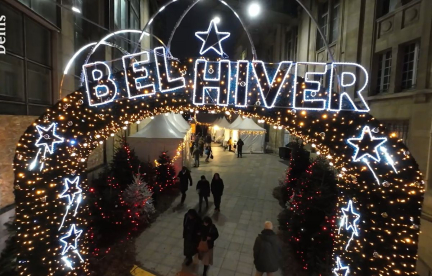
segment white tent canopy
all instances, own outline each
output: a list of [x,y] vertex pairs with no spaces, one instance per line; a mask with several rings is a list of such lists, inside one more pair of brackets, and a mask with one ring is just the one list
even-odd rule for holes
[[233,142],[237,140],[235,138],[234,140],[233,134],[234,134],[232,130],[236,129],[236,126],[240,124],[243,120],[241,117],[242,116],[238,116],[234,122],[232,122],[229,126],[225,128],[224,139],[224,141],[228,141],[231,136]]
[[222,142],[224,138],[225,134],[225,128],[229,127],[230,125],[230,123],[229,123],[224,116],[216,121],[215,122],[212,128],[212,137],[214,138],[215,142]]
[[[164,150],[172,158],[181,153],[177,153],[178,146],[183,143],[186,135],[177,129],[168,116],[163,115],[159,115],[154,117],[145,127],[129,137],[128,138],[129,144],[141,161],[145,161],[152,162],[158,159],[158,157]],[[176,171],[179,171],[183,164],[182,158],[178,158],[174,164]]]
[[186,130],[186,133],[191,128],[189,124],[183,117],[181,114],[171,113],[173,118],[174,118],[175,123],[176,123],[180,126]]
[[234,122],[230,124],[231,125],[227,128],[232,129],[236,129],[237,126],[243,122],[243,118],[242,120],[241,116],[238,116]]
[[235,127],[237,128],[233,130],[233,140],[237,140],[239,137],[244,143],[242,151],[244,153],[264,153],[265,133],[265,129],[256,124],[251,118],[245,118],[240,124]]

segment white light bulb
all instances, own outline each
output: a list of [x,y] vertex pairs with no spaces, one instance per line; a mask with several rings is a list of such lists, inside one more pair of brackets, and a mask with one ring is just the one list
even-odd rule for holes
[[213,21],[217,24],[219,24],[221,20],[220,17],[217,16],[213,18]]
[[72,7],[72,11],[77,13],[81,13],[80,9],[79,9],[76,7]]
[[248,12],[251,17],[255,17],[259,15],[261,11],[261,6],[257,3],[251,3],[248,9]]

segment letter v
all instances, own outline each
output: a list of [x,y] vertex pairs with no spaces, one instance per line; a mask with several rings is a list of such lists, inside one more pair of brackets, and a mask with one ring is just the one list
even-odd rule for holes
[[[263,61],[252,61],[252,65],[254,76],[257,80],[257,85],[258,89],[263,101],[266,108],[273,108],[279,95],[281,94],[283,88],[285,88],[285,83],[292,66],[293,62],[288,61],[280,62],[276,71],[270,80],[270,78],[264,63]],[[265,79],[261,77],[264,75]]]

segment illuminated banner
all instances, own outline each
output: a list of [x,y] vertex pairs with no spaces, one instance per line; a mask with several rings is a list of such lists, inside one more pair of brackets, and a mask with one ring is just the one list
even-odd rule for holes
[[[330,63],[282,61],[278,64],[267,64],[262,61],[250,61],[242,60],[236,61],[224,60],[212,61],[204,59],[197,59],[191,64],[195,66],[187,66],[181,70],[176,61],[168,58],[164,47],[159,47],[152,50],[123,56],[124,78],[117,78],[111,74],[110,66],[100,61],[84,65],[83,69],[86,89],[90,106],[104,105],[119,98],[121,86],[126,88],[128,99],[150,97],[160,93],[181,92],[189,88],[193,89],[193,105],[209,105],[245,107],[252,105],[261,105],[266,108],[281,107],[303,110],[328,110],[332,111],[349,110],[361,112],[368,112],[369,108],[362,95],[368,83],[368,73],[360,64],[335,62]],[[298,93],[298,84],[293,82],[304,76],[305,93]],[[354,95],[360,101],[354,101],[350,95]]]

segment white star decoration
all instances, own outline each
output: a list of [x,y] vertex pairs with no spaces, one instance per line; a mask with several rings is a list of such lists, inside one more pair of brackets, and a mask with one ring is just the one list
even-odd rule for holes
[[[77,242],[79,238],[83,231],[84,230],[77,230],[75,226],[75,224],[74,223],[71,227],[70,231],[66,235],[61,238],[60,239],[60,240],[64,245],[63,249],[62,254],[63,255],[68,252],[70,248],[74,249],[75,251],[77,248]],[[68,241],[70,237],[72,241]]]
[[[76,177],[76,178],[71,181],[69,179],[65,179],[64,186],[65,184],[65,190],[61,193],[59,197],[62,198],[67,197],[68,201],[68,205],[71,205],[73,202],[75,198],[75,195],[79,194],[83,191],[82,190],[79,186],[79,176]],[[75,184],[75,191],[72,191],[71,189],[73,184],[74,186]],[[70,187],[69,185],[68,183],[70,183]]]
[[[337,267],[333,270],[333,274],[337,276],[338,276],[342,274],[343,276],[347,276],[349,273],[349,267],[347,266],[342,266],[342,265],[341,261],[339,257],[337,257]],[[342,273],[340,272],[345,271],[345,274]]]
[[[352,231],[351,236],[346,245],[345,250],[347,250],[350,243],[354,237],[354,236],[358,236],[358,230],[357,226],[359,219],[360,221],[360,216],[358,213],[354,212],[353,204],[351,200],[348,203],[347,207],[341,209],[343,214],[338,231],[339,234],[341,229],[345,224],[345,230],[349,232],[350,231]],[[354,216],[355,217],[353,221],[349,221],[349,219],[350,214]],[[348,211],[350,213],[349,215],[348,213],[347,215]]]
[[[200,52],[201,55],[205,54],[208,50],[213,50],[217,53],[222,56],[223,55],[223,51],[222,47],[221,42],[226,39],[230,36],[230,32],[219,32],[217,26],[217,25],[214,20],[212,20],[207,31],[197,32],[195,34],[196,37],[200,39],[203,43]],[[212,31],[216,32],[217,38],[218,36],[218,40],[217,44],[211,45],[207,45],[206,46],[209,35]],[[214,47],[216,45],[219,47]]]
[[[378,148],[387,141],[387,138],[381,137],[378,138],[373,136],[368,126],[365,126],[362,131],[361,136],[358,138],[351,138],[347,139],[347,142],[351,145],[356,148],[353,158],[353,162],[357,162],[362,159],[368,157],[368,156],[376,161],[380,162],[380,156],[378,152]],[[369,139],[370,146],[368,146],[368,148],[372,148],[372,154],[358,145],[363,142],[364,142],[365,136],[366,132],[367,134],[367,139]],[[361,150],[362,152],[363,153],[359,154]]]
[[[36,146],[38,147],[42,146],[46,147],[44,152],[48,152],[47,151],[51,154],[53,153],[54,149],[54,145],[57,143],[62,143],[65,139],[60,137],[55,133],[56,129],[56,125],[57,124],[53,123],[51,125],[46,128],[45,128],[41,126],[37,125],[36,128],[40,136],[36,142]],[[51,132],[50,137],[48,139],[44,137],[47,133],[47,132]],[[40,141],[42,140],[43,142]]]

